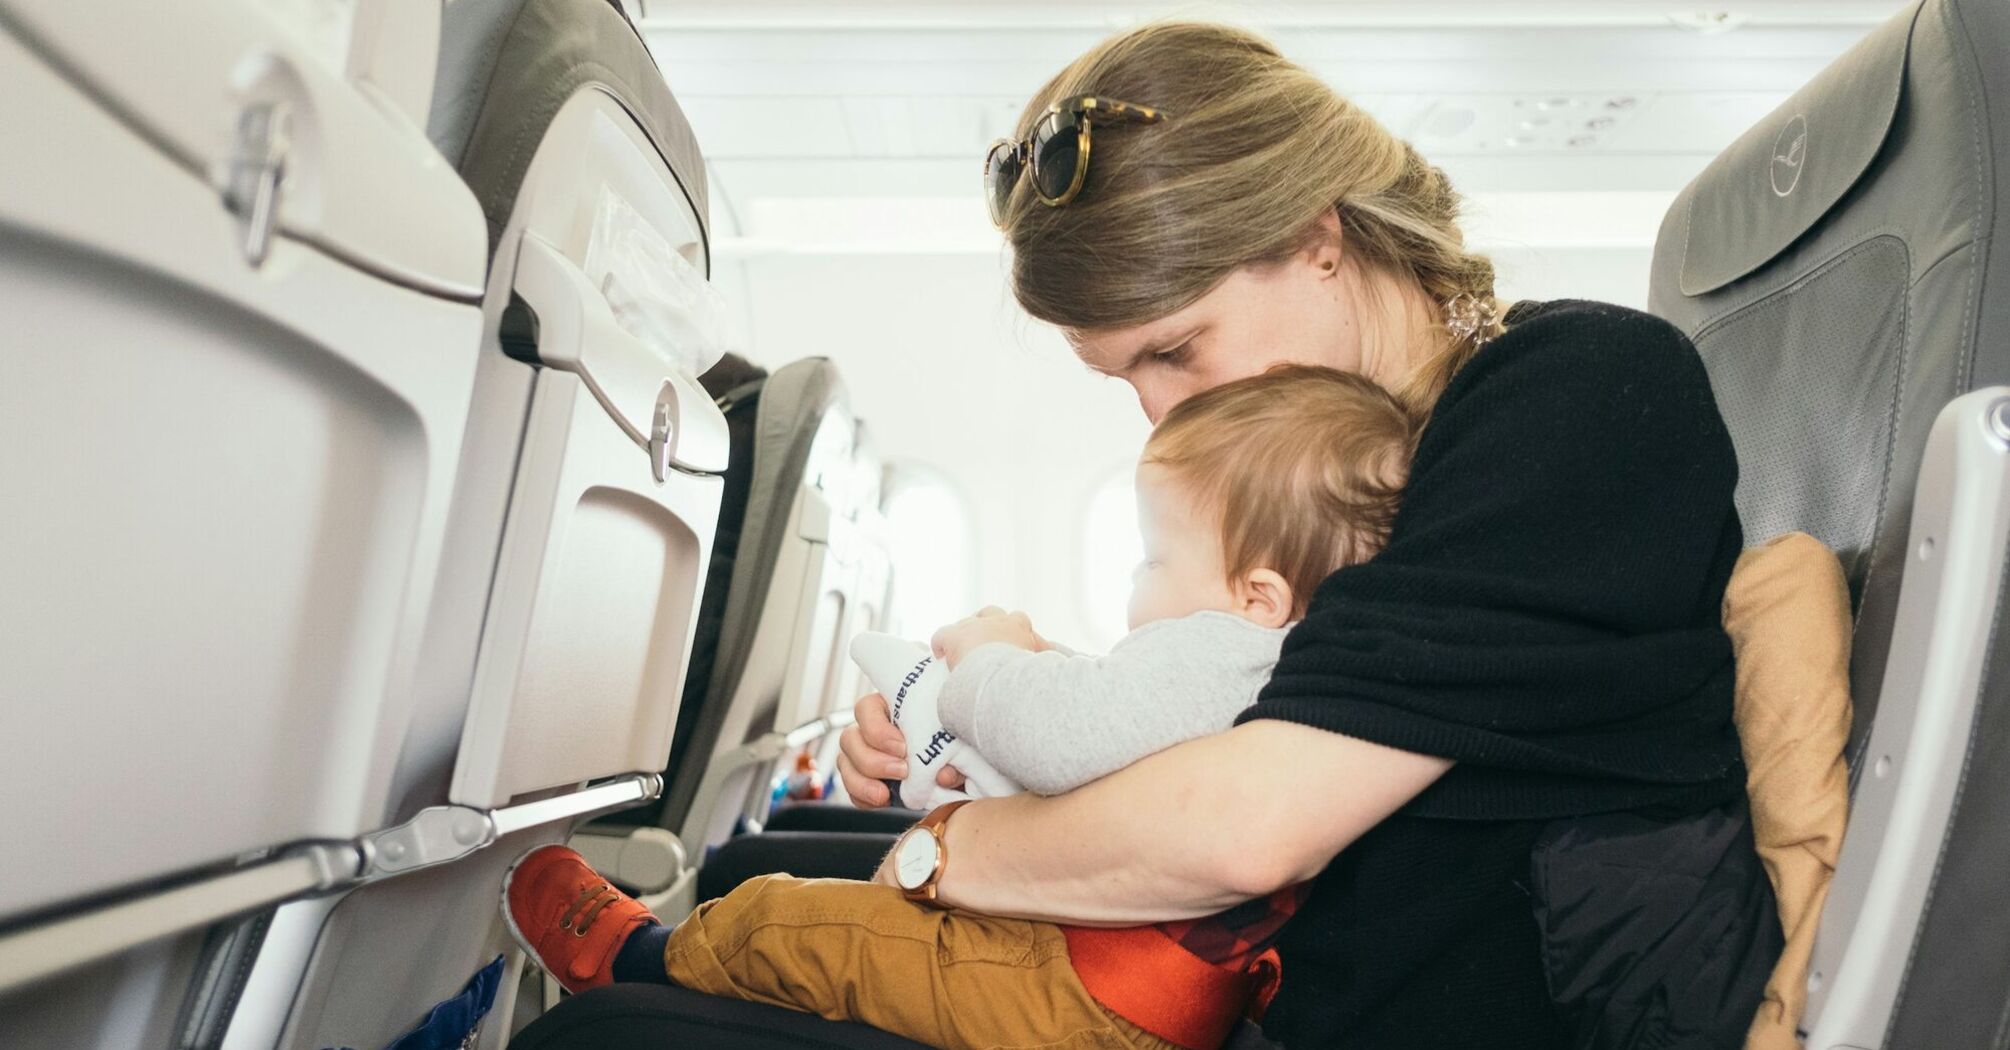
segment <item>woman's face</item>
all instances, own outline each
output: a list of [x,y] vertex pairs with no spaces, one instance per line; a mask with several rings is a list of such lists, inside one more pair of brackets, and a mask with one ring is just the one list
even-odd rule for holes
[[1155,424],[1169,409],[1191,395],[1230,381],[1259,374],[1274,365],[1285,363],[1322,365],[1347,371],[1364,372],[1361,331],[1352,304],[1358,297],[1359,281],[1340,260],[1338,250],[1306,249],[1280,263],[1240,268],[1194,303],[1155,321],[1118,329],[1070,329],[1065,332],[1080,359],[1095,371],[1123,379],[1133,387],[1148,418]]

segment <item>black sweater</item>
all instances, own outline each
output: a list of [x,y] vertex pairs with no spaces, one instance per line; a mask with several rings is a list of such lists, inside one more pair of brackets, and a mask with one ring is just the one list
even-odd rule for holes
[[1337,572],[1317,591],[1306,620],[1289,635],[1273,679],[1244,719],[1280,718],[1458,762],[1444,778],[1333,861],[1279,943],[1286,977],[1265,1029],[1290,1047],[1551,1047],[1563,1041],[1548,1003],[1526,887],[1531,843],[1550,820],[1621,810],[1680,815],[1721,804],[1741,793],[1744,773],[1732,717],[1732,663],[1720,603],[1743,538],[1732,500],[1737,473],[1733,450],[1696,351],[1676,329],[1646,314],[1600,303],[1562,302],[1517,306],[1508,329],[1457,374],[1432,412],[1387,549],[1368,563]]

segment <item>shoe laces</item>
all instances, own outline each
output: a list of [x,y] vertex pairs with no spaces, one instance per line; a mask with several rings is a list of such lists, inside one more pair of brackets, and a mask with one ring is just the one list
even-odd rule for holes
[[622,895],[608,884],[603,882],[596,885],[590,885],[583,889],[573,904],[561,918],[560,929],[571,929],[574,936],[583,937],[601,912],[620,899]]

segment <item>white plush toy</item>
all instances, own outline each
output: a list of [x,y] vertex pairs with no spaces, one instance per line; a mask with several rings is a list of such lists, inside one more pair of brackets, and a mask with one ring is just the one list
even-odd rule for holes
[[[942,725],[938,709],[939,695],[950,673],[947,667],[934,659],[928,645],[878,632],[865,632],[854,638],[849,653],[877,690],[886,698],[894,722],[908,740],[910,775],[898,788],[899,803],[909,808],[927,810],[957,799],[1001,797],[1023,790]],[[967,782],[963,791],[939,787],[935,778],[945,765],[953,765],[966,775]]]

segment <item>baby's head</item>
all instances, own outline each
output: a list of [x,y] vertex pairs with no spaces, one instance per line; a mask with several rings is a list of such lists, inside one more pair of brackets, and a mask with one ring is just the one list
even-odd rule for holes
[[1137,471],[1138,511],[1146,559],[1137,570],[1129,612],[1131,628],[1207,610],[1228,611],[1272,628],[1301,618],[1316,587],[1334,570],[1369,559],[1385,544],[1420,429],[1420,421],[1384,388],[1360,376],[1322,367],[1286,365],[1197,394],[1174,407],[1152,431]]

